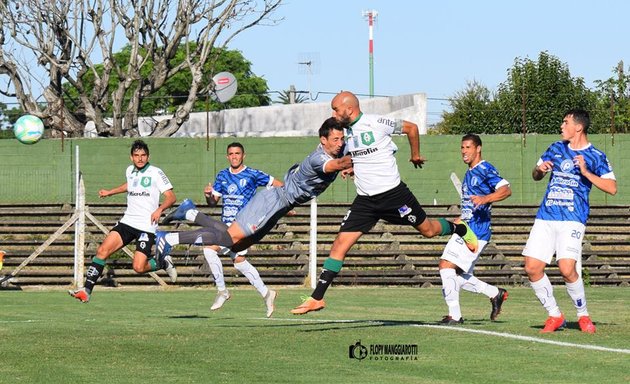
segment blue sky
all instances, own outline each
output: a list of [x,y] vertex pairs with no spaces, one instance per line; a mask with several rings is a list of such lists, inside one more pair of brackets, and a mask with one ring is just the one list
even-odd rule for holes
[[[275,15],[285,18],[277,27],[257,27],[240,35],[230,44],[230,48],[239,49],[253,64],[254,74],[265,77],[272,92],[287,89],[292,83],[298,90],[309,90],[309,77],[305,67],[297,62],[313,60],[310,89],[313,93],[349,90],[362,94],[369,94],[368,25],[361,11],[375,9],[378,13],[374,34],[374,94],[393,95],[423,92],[430,98],[447,98],[464,89],[467,82],[475,80],[493,90],[506,79],[508,69],[512,67],[516,57],[536,59],[541,51],[547,51],[568,65],[573,77],[583,77],[589,87],[594,80],[610,78],[613,74],[612,69],[623,59],[626,70],[630,65],[630,23],[626,20],[630,14],[630,2],[621,0],[582,1],[578,0],[483,1],[445,0],[440,1],[306,0],[287,0]],[[429,122],[435,122],[448,103],[436,101],[429,103]],[[321,95],[317,101],[328,100],[331,96]]]
[[[286,0],[274,16],[285,18],[278,26],[257,26],[236,37],[228,47],[240,50],[253,65],[254,73],[265,78],[271,91],[283,91],[293,84],[298,90],[311,91],[318,101],[328,101],[333,93],[343,90],[350,90],[358,94],[369,94],[368,22],[362,11],[376,10],[378,14],[374,31],[374,86],[376,95],[396,95],[423,92],[430,98],[428,109],[429,123],[437,122],[448,103],[438,99],[445,99],[464,89],[468,81],[476,81],[493,90],[506,78],[517,57],[536,59],[541,51],[547,51],[568,65],[573,76],[585,78],[587,86],[593,86],[593,81],[607,79],[613,75],[612,69],[623,59],[626,71],[630,66],[630,23],[626,20],[630,14],[630,1],[622,0],[532,0],[519,2],[506,0],[386,0]],[[297,63],[310,60],[312,64],[310,76],[307,67]],[[277,99],[277,93],[272,93],[272,99]]]

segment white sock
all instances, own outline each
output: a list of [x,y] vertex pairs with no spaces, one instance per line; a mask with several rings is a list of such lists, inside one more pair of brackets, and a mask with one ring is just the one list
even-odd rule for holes
[[204,247],[203,250],[204,256],[211,270],[216,286],[219,291],[223,291],[226,289],[224,277],[222,264],[220,258],[215,250],[210,248]]
[[194,222],[196,218],[199,211],[196,209],[191,209],[187,211],[185,216],[187,220]]
[[234,267],[244,275],[263,297],[267,296],[268,289],[260,277],[259,273],[255,267],[250,264],[246,259],[244,262],[234,263]]
[[499,292],[498,288],[480,280],[470,273],[467,273],[460,276],[458,274],[457,279],[458,283],[462,289],[474,293],[480,293],[485,295],[489,298],[493,298],[497,296]]
[[442,292],[447,305],[448,306],[449,314],[453,320],[459,320],[461,317],[461,311],[459,301],[459,286],[457,279],[456,271],[453,269],[445,268],[439,270],[442,282]]
[[585,294],[584,285],[582,279],[578,278],[575,283],[565,283],[567,291],[577,311],[578,318],[584,316],[588,316]]
[[165,239],[169,244],[174,245],[178,245],[179,243],[179,233],[177,232],[170,232],[165,235]]
[[561,313],[555,298],[553,294],[553,288],[547,275],[545,273],[542,279],[535,282],[531,282],[531,286],[533,289],[537,297],[543,306],[548,312],[549,316],[556,317],[560,317]]

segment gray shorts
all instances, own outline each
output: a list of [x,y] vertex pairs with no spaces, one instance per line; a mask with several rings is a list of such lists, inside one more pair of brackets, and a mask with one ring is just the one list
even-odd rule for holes
[[258,241],[268,233],[274,227],[278,220],[293,208],[286,198],[285,193],[283,188],[276,187],[268,189],[264,189],[256,193],[252,199],[237,215],[235,220],[248,238],[253,237]]

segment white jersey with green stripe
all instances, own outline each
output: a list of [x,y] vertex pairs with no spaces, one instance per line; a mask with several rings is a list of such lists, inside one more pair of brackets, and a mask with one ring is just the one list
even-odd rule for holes
[[395,154],[398,149],[390,135],[402,133],[403,120],[393,119],[378,115],[363,114],[346,129],[346,147],[352,157],[355,185],[359,195],[372,196],[389,190],[399,185],[401,180],[396,161]]
[[136,229],[150,233],[154,233],[157,227],[157,223],[151,223],[151,214],[159,207],[160,201],[160,195],[166,191],[173,188],[168,178],[160,168],[147,164],[143,169],[137,170],[132,164],[126,169],[127,189],[127,208],[120,222],[128,225]]

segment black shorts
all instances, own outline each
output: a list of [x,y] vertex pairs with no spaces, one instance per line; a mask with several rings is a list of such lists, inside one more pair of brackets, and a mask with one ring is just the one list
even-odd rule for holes
[[140,252],[144,254],[149,258],[151,258],[151,249],[155,242],[155,234],[143,231],[141,231],[123,223],[118,222],[111,230],[116,232],[120,235],[123,242],[123,246],[130,244],[131,242],[135,240],[136,252]]
[[380,219],[394,224],[409,225],[416,227],[426,219],[426,214],[413,194],[402,181],[398,186],[388,191],[372,196],[357,195],[342,222],[340,228],[339,232],[360,232],[365,233],[369,232]]

